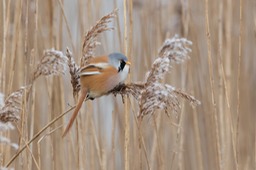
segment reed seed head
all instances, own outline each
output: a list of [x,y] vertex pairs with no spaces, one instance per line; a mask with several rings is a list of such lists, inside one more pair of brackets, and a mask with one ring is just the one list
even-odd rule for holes
[[60,51],[58,51],[54,49],[49,49],[44,51],[43,57],[40,62],[37,66],[36,70],[34,73],[34,80],[40,76],[41,75],[47,76],[54,75],[65,74],[65,72],[67,68],[68,58]]

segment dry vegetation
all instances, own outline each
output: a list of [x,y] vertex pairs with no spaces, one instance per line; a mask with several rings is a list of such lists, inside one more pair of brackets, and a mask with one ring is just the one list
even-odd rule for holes
[[[95,0],[58,1],[4,0],[0,4],[0,122],[0,169],[91,169],[189,169],[201,170],[206,169],[233,170],[256,169],[256,143],[255,106],[256,94],[254,90],[256,83],[255,49],[256,43],[256,1],[207,1],[191,0],[187,1],[151,0],[115,0],[111,1]],[[110,91],[108,96],[84,103],[77,120],[66,138],[62,138],[63,127],[69,119],[69,113],[74,107],[79,89],[79,66],[84,65],[89,57],[102,54],[107,54],[114,51],[120,51],[126,54],[132,63],[131,72],[126,84],[121,85]]]

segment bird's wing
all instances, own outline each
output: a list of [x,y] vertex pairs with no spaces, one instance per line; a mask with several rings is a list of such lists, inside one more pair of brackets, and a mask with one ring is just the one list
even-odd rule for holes
[[109,67],[109,64],[107,63],[96,63],[94,64],[90,64],[85,66],[80,69],[80,74],[78,75],[82,76],[91,75],[96,75],[101,73],[103,71],[101,70]]

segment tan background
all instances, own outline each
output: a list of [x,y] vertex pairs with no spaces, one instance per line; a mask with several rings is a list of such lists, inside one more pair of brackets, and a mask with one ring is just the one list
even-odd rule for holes
[[[127,101],[130,125],[128,159],[125,159],[125,141],[124,134],[127,129],[124,118],[125,110],[120,97],[106,96],[83,105],[76,124],[65,139],[61,138],[63,127],[42,138],[43,134],[30,145],[30,152],[27,148],[10,166],[16,169],[123,169],[180,169],[197,170],[236,169],[247,170],[256,169],[256,133],[255,118],[256,84],[256,1],[242,0],[238,1],[226,0],[205,1],[197,0],[133,0],[133,6],[129,5],[132,1],[127,0],[127,16],[132,15],[132,18],[127,17],[127,25],[124,24],[124,1],[118,0],[107,1],[103,0],[47,0],[43,1],[35,0],[1,0],[0,8],[0,91],[6,95],[29,83],[34,67],[40,60],[45,49],[53,48],[64,51],[68,46],[78,61],[82,53],[82,41],[84,33],[101,17],[115,8],[119,8],[118,18],[113,21],[116,31],[103,33],[98,40],[103,44],[96,49],[96,54],[107,54],[114,51],[124,52],[124,29],[127,28],[129,32],[128,41],[131,45],[131,56],[128,56],[132,63],[130,81],[143,81],[146,72],[157,55],[158,50],[165,39],[176,34],[193,41],[191,59],[180,65],[175,65],[166,78],[167,82],[190,93],[203,103],[194,109],[187,102],[181,101],[182,108],[178,114],[171,114],[170,118],[160,111],[154,116],[148,116],[144,119],[140,134],[136,124],[135,117],[138,111],[138,105],[132,97]],[[69,108],[74,102],[69,76],[68,72],[65,76],[40,77],[36,82],[28,102],[23,105],[22,119],[18,123],[19,129],[24,123],[24,128],[21,133],[17,129],[0,133],[21,146],[52,119]],[[17,151],[1,143],[0,154],[0,165],[4,166]],[[44,134],[66,123],[71,113],[52,126]],[[143,146],[138,145],[141,136],[144,142]],[[207,16],[209,20],[209,35],[207,31]]]

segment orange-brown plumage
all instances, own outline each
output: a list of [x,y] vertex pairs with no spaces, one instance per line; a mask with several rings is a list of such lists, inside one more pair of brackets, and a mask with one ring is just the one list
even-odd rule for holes
[[116,86],[120,83],[124,81],[129,71],[129,66],[130,64],[125,56],[119,53],[113,53],[108,56],[103,56],[92,58],[89,60],[87,65],[80,69],[80,75],[81,93],[76,107],[66,128],[63,134],[63,138],[67,134],[71,127],[81,107],[84,100],[96,98],[106,94]]
[[65,130],[62,136],[63,137],[66,135],[72,126],[77,115],[80,109],[85,98],[87,94],[87,90],[86,88],[82,88],[81,90],[81,94],[77,104],[73,113],[67,126],[65,129]]

